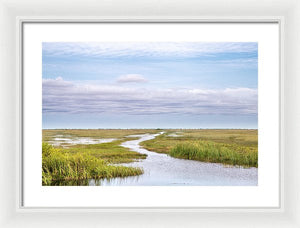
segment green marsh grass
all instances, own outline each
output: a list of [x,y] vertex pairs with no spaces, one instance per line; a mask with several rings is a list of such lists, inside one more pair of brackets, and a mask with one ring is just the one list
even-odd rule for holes
[[[146,133],[153,134],[163,131],[166,133],[158,136],[154,139],[142,142],[141,145],[147,149],[159,153],[165,153],[177,158],[196,160],[207,162],[212,162],[249,167],[258,167],[258,139],[257,130],[221,129],[115,129],[59,129],[55,130],[43,130],[43,142],[42,177],[42,185],[88,185],[88,179],[95,179],[121,177],[139,175],[143,173],[143,169],[137,168],[120,166],[115,164],[134,162],[140,159],[145,159],[147,155],[132,151],[119,145],[128,140],[134,140],[137,138],[127,138],[126,136]],[[63,143],[58,146],[54,147],[46,143],[53,141],[56,137],[73,139],[77,137],[100,138],[115,138],[116,140],[108,143],[90,144],[73,144]]]
[[43,143],[42,148],[42,185],[51,185],[55,182],[62,181],[75,180],[94,179],[107,178],[122,177],[138,175],[142,174],[143,170],[139,168],[119,166],[115,166],[111,165],[106,161],[102,159],[96,157],[87,152],[68,153],[68,152],[58,148],[55,148],[47,143]]
[[[238,165],[246,167],[258,167],[258,137],[257,130],[247,129],[174,129],[170,130],[165,130],[165,133],[151,140],[141,142],[141,145],[148,150],[160,153],[165,153],[177,158],[196,160],[208,162],[212,162],[233,165]],[[173,134],[177,134],[177,137],[169,136]]]
[[[138,159],[144,159],[148,156],[146,154],[142,154],[137,152],[131,151],[127,148],[120,146],[120,144],[125,141],[123,140],[118,140],[111,142],[107,143],[93,144],[80,144],[71,146],[67,148],[62,148],[61,150],[65,152],[72,153],[90,153],[90,155],[94,156],[94,157],[102,159],[109,163],[113,164],[120,163],[127,163],[136,161]],[[130,140],[134,140],[136,138],[130,138]]]
[[173,157],[186,159],[193,160],[197,160],[206,162],[221,163],[225,164],[242,166],[247,167],[258,167],[258,156],[257,149],[249,147],[242,146],[235,144],[230,144],[218,143],[207,141],[196,141],[198,142],[182,143],[178,144],[171,149],[169,155]]
[[[136,161],[140,159],[145,159],[147,155],[132,151],[119,145],[128,140],[133,140],[138,139],[133,137],[127,138],[126,136],[130,135],[150,133],[157,133],[159,130],[145,129],[74,129],[55,129],[51,130],[43,129],[43,144],[42,175],[42,181],[43,185],[64,185],[81,184],[86,185],[88,184],[87,179],[95,179],[121,177],[139,175],[144,172],[141,168],[126,167],[113,164],[127,163]],[[48,142],[51,143],[56,137],[69,139],[84,138],[93,138],[97,139],[114,138],[117,140],[108,143],[90,144],[79,144],[73,145],[66,142],[52,147]]]

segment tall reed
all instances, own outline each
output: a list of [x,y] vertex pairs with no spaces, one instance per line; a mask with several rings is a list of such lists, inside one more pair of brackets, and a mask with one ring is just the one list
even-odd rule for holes
[[243,146],[235,144],[218,143],[207,141],[195,141],[197,142],[180,143],[173,147],[170,152],[169,155],[173,157],[193,160],[197,160],[207,162],[222,163],[232,165],[236,165],[248,167],[258,167],[258,153],[257,148]]
[[51,185],[52,181],[67,180],[73,180],[88,179],[92,178],[94,179],[103,178],[124,177],[128,176],[139,175],[143,173],[143,170],[139,168],[119,166],[113,166],[109,164],[103,160],[90,155],[89,153],[66,153],[59,149],[54,148],[50,145],[46,143],[43,143],[42,150],[42,185]]

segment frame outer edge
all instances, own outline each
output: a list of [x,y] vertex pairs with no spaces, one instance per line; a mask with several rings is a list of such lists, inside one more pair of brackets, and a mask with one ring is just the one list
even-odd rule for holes
[[23,34],[22,27],[22,21],[20,17],[17,17],[16,20],[16,57],[17,69],[16,71],[18,75],[17,76],[18,82],[17,87],[18,85],[17,93],[18,93],[16,97],[18,98],[17,104],[19,117],[18,120],[19,122],[17,131],[18,130],[19,134],[17,135],[19,144],[19,150],[17,153],[17,164],[18,164],[16,172],[17,178],[16,182],[17,188],[17,193],[16,208],[18,212],[23,206],[24,195],[22,194],[24,193],[23,184],[24,179],[23,172],[23,74],[22,70],[23,66],[22,57],[22,38]]
[[280,192],[279,198],[280,202],[280,210],[281,212],[285,212],[285,194],[284,181],[285,183],[284,174],[284,160],[285,144],[284,135],[285,128],[284,124],[285,122],[284,103],[285,95],[284,97],[285,92],[284,88],[285,84],[285,33],[285,25],[286,21],[284,16],[281,16],[279,23],[279,48],[280,46],[279,53],[279,107],[279,128],[280,126],[279,133],[279,177],[279,188]]

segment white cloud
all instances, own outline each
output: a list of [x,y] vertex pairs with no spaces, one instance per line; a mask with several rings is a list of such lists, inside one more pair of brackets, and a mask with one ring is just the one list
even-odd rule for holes
[[143,77],[142,75],[138,74],[126,74],[128,75],[123,75],[118,78],[117,81],[119,83],[144,83],[148,81],[148,80]]
[[257,90],[248,88],[231,88],[219,90],[187,89],[178,89],[174,88],[153,90],[142,88],[129,88],[122,86],[81,84],[77,84],[60,79],[43,79],[43,113],[50,113],[118,113],[134,115],[169,114],[189,114],[193,115],[210,114],[257,114]]

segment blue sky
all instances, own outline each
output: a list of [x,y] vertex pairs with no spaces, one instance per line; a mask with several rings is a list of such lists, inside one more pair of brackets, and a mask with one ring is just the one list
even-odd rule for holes
[[187,42],[137,43],[63,43],[43,43],[43,128],[257,128],[257,63],[258,59],[257,43],[193,43]]

